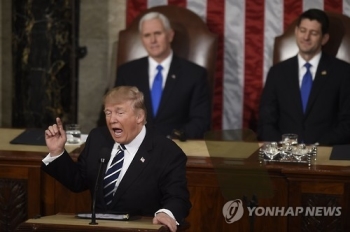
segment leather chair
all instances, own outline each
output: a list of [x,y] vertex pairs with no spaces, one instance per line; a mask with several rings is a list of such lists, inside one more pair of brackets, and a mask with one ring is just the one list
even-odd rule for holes
[[[326,12],[328,16],[330,21],[329,30],[330,38],[328,42],[322,47],[323,51],[330,55],[336,56],[337,58],[341,59],[350,63],[350,18],[342,14]],[[294,32],[297,21],[296,19],[286,30],[282,35],[275,38],[274,46],[273,63],[274,64],[287,59],[294,56],[298,53],[298,48],[295,41]]]
[[217,56],[217,45],[218,41],[217,36],[209,31],[204,21],[196,14],[185,8],[169,5],[150,8],[139,15],[131,24],[128,28],[119,32],[118,50],[117,57],[117,67],[122,64],[129,61],[146,56],[147,54],[141,42],[138,27],[140,18],[145,14],[152,11],[156,11],[162,13],[169,19],[171,26],[175,32],[175,35],[172,44],[172,48],[175,54],[181,57],[191,61],[207,69],[209,85],[211,89],[211,93],[213,96],[214,86],[215,67]]

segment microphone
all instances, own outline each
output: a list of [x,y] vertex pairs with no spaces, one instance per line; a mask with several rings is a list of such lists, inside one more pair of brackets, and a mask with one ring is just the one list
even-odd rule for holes
[[172,138],[178,139],[183,142],[185,142],[187,139],[187,137],[184,130],[180,129],[181,130],[174,129],[172,133]]
[[91,222],[88,224],[92,225],[96,225],[98,224],[96,221],[96,211],[95,207],[96,203],[96,199],[99,183],[101,173],[103,165],[108,163],[110,157],[111,151],[111,150],[105,147],[103,148],[102,148],[99,154],[100,159],[100,163],[97,176],[96,179],[95,184],[92,201],[92,205],[91,212],[92,210],[91,218]]

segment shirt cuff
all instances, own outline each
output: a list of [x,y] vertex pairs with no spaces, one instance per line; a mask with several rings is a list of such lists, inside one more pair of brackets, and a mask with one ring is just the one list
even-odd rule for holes
[[155,215],[162,212],[165,213],[176,221],[176,224],[179,225],[179,224],[176,220],[174,216],[170,210],[166,209],[162,209],[158,210],[156,213],[155,211]]
[[65,152],[63,151],[60,155],[52,157],[50,154],[50,152],[42,161],[46,166],[50,163],[52,162],[59,157]]

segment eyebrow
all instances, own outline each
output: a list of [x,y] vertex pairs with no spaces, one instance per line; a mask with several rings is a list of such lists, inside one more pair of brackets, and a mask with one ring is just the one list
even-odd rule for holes
[[121,107],[115,107],[117,108],[109,109],[104,109],[104,111],[112,111],[117,110],[117,111],[121,110],[125,110],[125,108]]
[[309,29],[305,27],[299,26],[300,29],[303,29],[308,30],[314,32],[321,32],[321,30],[311,29]]

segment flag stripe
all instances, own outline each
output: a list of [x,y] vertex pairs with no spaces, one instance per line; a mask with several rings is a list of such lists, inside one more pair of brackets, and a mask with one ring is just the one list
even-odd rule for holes
[[322,0],[313,0],[311,1],[307,0],[303,0],[305,1],[301,1],[303,2],[303,6],[302,11],[306,11],[305,10],[313,8],[320,9],[322,10],[324,5],[324,1]]
[[[168,1],[169,0],[148,0],[147,8],[155,7],[156,6],[165,5],[169,4]],[[146,2],[145,0],[144,2]]]
[[[245,1],[226,1],[225,9],[224,42],[224,60],[223,85],[220,89],[223,89],[222,104],[218,101],[213,102],[217,105],[223,105],[223,116],[222,128],[235,129],[242,123],[243,93],[244,62],[244,41],[245,29],[244,25],[245,15]],[[216,88],[220,88],[218,84]],[[222,57],[218,57],[219,60]]]
[[199,16],[200,16],[205,23],[207,20],[207,1],[189,0],[187,0],[187,9],[188,9],[194,12]]
[[327,11],[339,13],[342,13],[342,0],[325,0],[324,3],[324,10]]
[[288,0],[284,0],[284,29],[286,29],[299,15],[302,12],[303,8],[303,2],[302,1]]
[[258,105],[257,99],[258,101],[262,86],[262,75],[263,77],[262,68],[263,67],[262,60],[264,40],[263,36],[264,26],[264,8],[264,2],[258,0],[256,1],[246,1],[246,9],[250,9],[246,11],[245,29],[246,27],[245,36],[245,65],[244,88],[244,95],[243,124],[243,128],[254,127],[250,121],[255,119],[256,112]]
[[[130,25],[134,18],[136,18],[139,13],[147,9],[148,8],[147,4],[148,2],[144,0],[134,0],[130,1],[127,1],[127,5],[126,20],[127,25]],[[148,0],[150,1],[152,0]]]
[[175,5],[177,6],[186,8],[187,6],[187,1],[185,0],[168,0],[168,4],[171,5]]
[[342,4],[343,8],[343,14],[345,14],[349,16],[350,14],[350,1],[348,0],[343,0]]
[[223,89],[222,91],[223,71],[223,60],[224,48],[223,44],[224,38],[224,15],[223,13],[225,9],[225,1],[216,2],[212,1],[207,1],[207,24],[209,29],[214,33],[218,35],[218,45],[216,65],[215,82],[214,93],[213,98],[213,102],[212,125],[214,129],[222,129],[222,114],[223,110],[222,105]]
[[323,9],[327,11],[342,13],[350,16],[350,0],[268,0],[262,1],[254,0],[134,0],[127,0],[127,26],[141,12],[146,9],[155,6],[169,4],[188,8],[200,16],[207,24],[209,29],[218,35],[218,53],[216,63],[215,86],[213,100],[214,105],[212,121],[214,130],[248,127],[255,129],[261,91],[268,71],[272,64],[274,38],[282,33],[298,16],[302,12],[311,8]]
[[283,18],[283,3],[279,0],[272,0],[268,1],[265,1],[265,15],[264,26],[265,24],[264,31],[264,53],[263,62],[264,60],[263,69],[264,74],[263,79],[263,83],[265,83],[267,73],[273,62],[273,57],[270,55],[274,53],[273,52],[274,38],[279,35],[283,33],[283,21],[279,19]]

